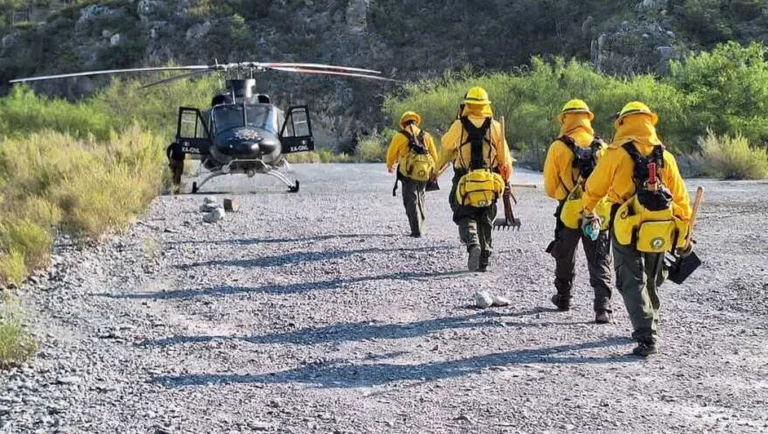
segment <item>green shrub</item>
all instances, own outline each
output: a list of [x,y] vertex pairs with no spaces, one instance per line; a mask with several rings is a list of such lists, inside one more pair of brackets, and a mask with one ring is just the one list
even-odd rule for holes
[[35,223],[28,220],[5,223],[0,226],[0,246],[4,252],[15,252],[22,256],[26,270],[33,270],[45,267],[49,264],[50,256],[50,252],[52,245],[52,237],[49,228],[42,227]]
[[5,292],[0,307],[0,369],[7,369],[17,365],[25,361],[34,355],[37,350],[37,344],[27,332],[22,328],[22,310],[18,299]]
[[53,230],[60,225],[71,233],[87,240],[96,240],[109,231],[124,229],[159,193],[166,177],[164,149],[164,141],[133,124],[120,134],[110,133],[107,142],[97,142],[94,137],[82,140],[57,132],[45,131],[30,134],[27,138],[7,138],[0,142],[0,203],[4,212],[0,226],[0,279],[18,284],[27,274],[48,264]]
[[25,259],[23,253],[16,249],[12,249],[7,252],[0,252],[0,282],[5,285],[12,284],[20,285],[27,275],[27,269],[25,265]]
[[384,162],[386,158],[386,149],[383,144],[380,136],[374,135],[375,136],[367,137],[360,141],[356,150],[355,161],[360,162],[367,163]]
[[726,136],[718,136],[711,132],[706,137],[700,140],[703,154],[698,162],[699,166],[705,164],[711,169],[707,171],[699,171],[725,179],[763,179],[768,178],[768,150],[750,146],[748,141],[745,137],[738,135],[734,137]]
[[515,158],[534,167],[539,167],[552,140],[560,132],[556,116],[564,103],[573,98],[584,99],[596,115],[593,124],[597,134],[609,141],[614,133],[613,116],[628,102],[638,100],[646,103],[659,115],[658,134],[671,151],[678,153],[696,151],[698,138],[710,127],[719,134],[741,134],[754,143],[768,143],[768,64],[765,60],[765,48],[758,43],[744,47],[734,42],[716,47],[711,53],[701,53],[682,62],[672,62],[670,76],[660,80],[647,74],[623,78],[600,74],[589,64],[555,58],[549,62],[533,57],[530,69],[509,73],[478,75],[466,70],[447,74],[439,78],[406,85],[402,90],[386,97],[382,109],[394,126],[404,111],[413,109],[423,115],[425,128],[440,137],[456,118],[458,106],[469,87],[480,86],[488,90],[496,118],[505,117],[507,141],[521,152]]

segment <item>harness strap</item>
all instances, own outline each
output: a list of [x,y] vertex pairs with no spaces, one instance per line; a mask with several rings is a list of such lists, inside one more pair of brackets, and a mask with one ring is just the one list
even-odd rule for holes
[[486,117],[484,122],[480,127],[476,127],[467,117],[460,117],[462,125],[468,136],[467,141],[461,144],[460,147],[470,142],[471,147],[471,156],[470,167],[472,170],[487,169],[490,164],[491,150],[489,149],[488,159],[484,158],[483,153],[483,146],[485,142],[491,143],[486,137],[492,123],[492,117]]
[[621,146],[630,156],[634,162],[635,165],[633,173],[634,181],[637,186],[642,187],[646,181],[648,181],[650,177],[649,170],[649,164],[655,163],[656,169],[656,175],[657,179],[661,180],[661,171],[664,167],[664,160],[663,155],[664,149],[664,145],[656,145],[651,153],[647,156],[642,156],[634,145],[634,143],[630,141]]

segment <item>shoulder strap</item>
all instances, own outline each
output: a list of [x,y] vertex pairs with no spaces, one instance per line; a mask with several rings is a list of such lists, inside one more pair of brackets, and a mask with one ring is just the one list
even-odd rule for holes
[[605,143],[600,137],[596,136],[595,135],[591,144],[591,147],[594,153],[595,153],[601,149],[605,144]]
[[469,119],[469,118],[465,116],[460,118],[463,127],[467,133],[467,141],[461,144],[471,143],[471,159],[470,166],[472,170],[487,168],[488,164],[482,153],[483,149],[483,145],[486,140],[487,133],[492,124],[492,117],[486,117],[484,122],[480,127],[476,127]]
[[557,138],[557,140],[558,140],[565,144],[571,151],[575,153],[575,148],[576,144],[573,138],[567,135],[563,135]]
[[664,149],[664,145],[656,145],[651,153],[647,157],[643,157],[631,141],[621,146],[628,152],[628,153],[633,160],[635,166],[633,172],[634,181],[638,185],[643,185],[649,178],[649,163],[655,163],[658,179],[661,179],[661,170],[664,166],[664,161],[663,157]]

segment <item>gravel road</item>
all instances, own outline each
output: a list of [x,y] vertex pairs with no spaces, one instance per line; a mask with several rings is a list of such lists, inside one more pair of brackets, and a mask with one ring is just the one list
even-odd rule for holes
[[[392,178],[381,165],[295,165],[303,190],[293,195],[268,177],[224,176],[203,187],[218,199],[235,198],[242,208],[214,225],[201,222],[202,195],[160,196],[149,213],[128,232],[97,248],[56,247],[54,268],[22,291],[33,331],[41,340],[41,350],[34,362],[0,375],[0,433],[228,433],[251,432],[298,433],[661,433],[766,433],[768,429],[768,184],[688,180],[691,193],[699,184],[708,188],[700,214],[697,251],[705,263],[684,285],[662,285],[661,354],[646,360],[631,355],[630,324],[620,296],[614,296],[615,324],[595,325],[584,260],[580,256],[573,310],[559,313],[551,305],[554,260],[543,251],[553,234],[553,204],[540,189],[518,189],[520,232],[497,232],[490,273],[466,273],[466,254],[451,219],[447,201],[450,173],[441,180],[442,191],[428,193],[427,233],[423,239],[410,239],[400,197],[391,197]],[[512,306],[482,310],[471,308],[473,294],[480,289],[511,298]],[[517,169],[514,182],[542,184],[540,175]]]

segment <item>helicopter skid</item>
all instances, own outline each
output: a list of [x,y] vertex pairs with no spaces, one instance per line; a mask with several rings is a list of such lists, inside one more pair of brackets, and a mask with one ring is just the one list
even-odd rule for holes
[[[212,179],[220,176],[234,174],[244,174],[250,178],[258,174],[263,174],[271,176],[279,180],[289,188],[289,192],[294,193],[299,192],[299,182],[297,179],[293,184],[289,178],[276,168],[267,165],[260,160],[237,160],[238,163],[242,163],[251,162],[256,163],[257,167],[255,168],[232,170],[231,163],[214,170],[199,183],[193,181],[192,188],[192,193],[197,193],[202,186]],[[281,166],[289,168],[287,161]]]

